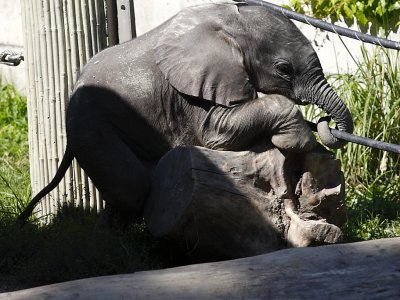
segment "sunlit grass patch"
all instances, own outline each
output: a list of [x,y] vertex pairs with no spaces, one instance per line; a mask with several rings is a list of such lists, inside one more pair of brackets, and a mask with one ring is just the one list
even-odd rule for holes
[[[400,155],[349,143],[344,149],[337,151],[338,158],[341,160],[346,181],[347,191],[347,205],[349,209],[349,220],[346,229],[347,238],[351,240],[356,239],[371,239],[396,236],[400,236]],[[362,47],[362,59],[356,63],[358,67],[354,73],[330,76],[330,81],[348,106],[353,116],[355,125],[354,134],[396,144],[400,144],[400,68],[399,53],[378,47],[371,54]]]
[[30,197],[29,155],[28,138],[28,126],[26,97],[20,96],[12,85],[8,84],[0,87],[0,213],[15,215],[22,209]]

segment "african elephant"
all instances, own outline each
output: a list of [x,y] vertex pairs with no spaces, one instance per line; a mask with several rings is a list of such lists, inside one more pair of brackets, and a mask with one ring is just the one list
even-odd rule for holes
[[[351,132],[353,127],[352,118],[347,108],[325,80],[318,57],[308,41],[291,21],[284,16],[265,8],[232,2],[224,4],[209,4],[185,9],[157,28],[133,40],[107,49],[94,56],[84,68],[75,86],[67,112],[67,147],[65,156],[53,181],[34,198],[20,218],[24,220],[31,213],[34,206],[42,197],[58,184],[74,156],[102,194],[106,202],[106,209],[123,212],[130,217],[140,216],[146,197],[149,193],[153,166],[171,148],[181,145],[196,145],[225,150],[242,150],[261,138],[270,138],[276,146],[285,150],[304,151],[311,149],[317,142],[294,104],[316,104],[331,116],[340,130]],[[334,138],[321,136],[330,147],[339,147],[343,144]],[[259,99],[257,92],[267,94]]]

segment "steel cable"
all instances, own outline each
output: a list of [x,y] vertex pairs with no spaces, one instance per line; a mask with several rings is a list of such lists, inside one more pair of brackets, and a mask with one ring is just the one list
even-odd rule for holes
[[18,66],[23,59],[24,61],[24,56],[20,53],[10,50],[4,50],[0,52],[0,63],[3,64],[11,66]]
[[[400,145],[375,140],[370,138],[359,136],[346,132],[331,128],[329,128],[333,136],[339,139],[354,143],[365,146],[391,152],[393,153],[400,154]],[[306,121],[309,126],[313,131],[317,132],[317,124],[309,121]]]
[[294,20],[331,32],[367,43],[381,46],[385,48],[400,50],[400,42],[377,37],[350,29],[338,26],[321,20],[298,13],[284,8],[278,5],[273,4],[265,1],[259,0],[246,0],[247,4],[267,7],[276,11],[280,12],[287,17]]

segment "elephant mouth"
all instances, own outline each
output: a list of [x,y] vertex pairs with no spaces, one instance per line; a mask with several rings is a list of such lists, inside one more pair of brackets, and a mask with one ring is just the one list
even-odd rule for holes
[[306,105],[307,103],[304,99],[304,101],[301,99],[295,96],[293,90],[289,88],[285,87],[277,87],[266,90],[262,90],[257,92],[258,98],[262,97],[263,95],[267,95],[276,94],[281,95],[289,99],[297,105]]
[[[295,104],[297,105],[300,104],[297,99],[291,97],[290,98],[288,94],[276,91],[271,91],[267,93],[261,92],[257,92],[257,98],[262,98],[266,95],[279,95],[287,97],[290,100]],[[305,102],[304,106],[306,104]],[[302,103],[301,105],[303,105]]]

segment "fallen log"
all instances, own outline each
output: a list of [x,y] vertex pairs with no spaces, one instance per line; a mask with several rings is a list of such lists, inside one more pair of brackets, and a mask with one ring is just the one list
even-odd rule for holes
[[148,271],[131,274],[98,277],[56,284],[19,291],[0,294],[0,299],[16,300],[31,299],[147,299],[343,299],[400,299],[400,238],[393,238],[347,244],[341,244],[317,247],[287,249],[252,257],[214,263],[209,263],[155,271]]
[[148,228],[154,236],[167,238],[182,246],[191,256],[199,257],[198,261],[208,261],[251,256],[277,250],[289,246],[304,246],[323,243],[335,243],[340,241],[342,233],[339,228],[345,221],[344,196],[344,182],[339,161],[334,159],[331,153],[321,148],[303,154],[285,153],[269,144],[246,151],[217,151],[199,147],[183,147],[173,149],[162,158],[155,171],[152,192],[146,204],[145,219]]

